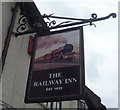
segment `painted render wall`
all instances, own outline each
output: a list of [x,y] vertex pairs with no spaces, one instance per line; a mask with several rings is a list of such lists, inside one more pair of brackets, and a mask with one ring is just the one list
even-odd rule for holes
[[[24,101],[25,92],[27,79],[28,75],[29,66],[30,62],[30,57],[28,53],[27,54],[27,49],[28,45],[29,37],[31,34],[29,35],[25,35],[17,37],[14,36],[14,33],[11,37],[10,45],[9,46],[7,55],[5,63],[4,68],[2,75],[2,100],[6,103],[15,108],[41,108],[43,107],[38,104],[25,104]],[[3,14],[2,16],[3,20],[2,21],[4,25],[3,26],[3,32],[2,30],[3,38],[3,44],[4,42],[11,19],[12,14],[10,10],[12,9],[10,8],[14,6],[14,4],[13,2],[9,3],[7,2],[3,2],[2,5]],[[16,29],[18,25],[18,23],[17,23],[20,16],[18,12],[18,14],[16,20],[15,26],[14,28],[14,32],[16,32]]]
[[[119,90],[118,94],[119,92],[118,97],[119,101],[118,102],[118,107],[120,110],[120,74],[118,74],[118,79],[119,77],[118,84],[118,89],[119,87],[118,92]],[[118,11],[119,9],[118,14],[118,29],[120,30],[120,1],[118,3]],[[118,30],[118,35],[119,37],[118,42],[119,42],[120,42],[120,31],[119,31]],[[119,47],[118,50],[119,53],[118,53],[120,56],[120,49]],[[120,60],[120,58],[118,58],[118,63]],[[120,46],[120,44],[118,43],[118,46]],[[120,66],[119,64],[118,66],[119,66]],[[120,67],[119,67],[117,68],[120,68]]]
[[10,10],[14,7],[15,3],[13,2],[1,2],[2,6],[2,49],[4,47],[4,43],[7,35],[8,27],[9,27],[12,16],[12,10]]
[[[1,56],[2,52],[2,2],[0,2],[0,76],[1,76],[2,64],[2,60]],[[2,100],[2,86],[1,77],[0,79],[0,100]],[[0,110],[2,108],[1,104],[0,106]]]
[[2,48],[2,2],[0,2],[0,71],[1,69],[1,60]]

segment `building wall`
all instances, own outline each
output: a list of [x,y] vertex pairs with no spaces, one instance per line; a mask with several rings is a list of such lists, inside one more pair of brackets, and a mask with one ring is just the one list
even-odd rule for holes
[[[118,74],[119,79],[118,86],[119,90],[117,91],[119,91],[118,98],[119,99],[118,104],[119,110],[120,108],[120,74]],[[118,14],[118,29],[120,29],[120,11],[119,13],[120,9],[120,0],[118,3],[118,11],[119,9]],[[119,38],[118,40],[119,43],[120,42],[120,31],[118,31]],[[120,48],[118,48],[119,50],[118,51],[119,53],[118,54],[120,55]],[[118,46],[120,46],[120,45],[118,42]],[[120,58],[117,59],[119,59],[118,63],[120,60]],[[119,66],[119,68],[120,68],[120,67]]]
[[[1,60],[2,47],[2,2],[0,2],[0,58]],[[1,65],[1,61],[0,59],[0,63]],[[0,65],[0,67],[1,67],[1,66]],[[0,70],[1,70],[1,69],[0,68]]]
[[64,101],[63,105],[62,103],[62,108],[71,108],[69,109],[73,108],[77,108],[77,101]]
[[[2,52],[2,2],[0,2],[0,75],[1,77],[2,64],[2,60],[1,56]],[[2,99],[2,84],[0,79],[0,99]],[[1,108],[2,108],[1,104],[0,107]]]
[[13,2],[1,2],[2,6],[2,11],[1,9],[2,15],[2,46],[3,48],[4,44],[7,34],[8,28],[10,24],[12,16],[12,10],[10,10],[14,7],[15,3]]
[[[24,101],[25,92],[27,80],[29,67],[30,61],[30,57],[28,53],[27,54],[27,49],[28,45],[29,37],[31,34],[29,35],[25,35],[17,37],[16,38],[14,34],[12,34],[10,42],[6,59],[3,72],[2,73],[2,88],[3,88],[2,92],[3,92],[2,96],[2,100],[6,103],[15,108],[30,108],[34,107],[37,108],[41,108],[40,104],[25,104]],[[2,11],[3,15],[2,16],[3,20],[2,21],[3,26],[2,28],[3,40],[2,40],[4,45],[4,42],[7,35],[7,31],[10,24],[12,14],[11,12],[11,8],[16,4],[12,2],[11,3],[5,2],[2,3],[2,4]],[[15,32],[18,25],[18,20],[20,16],[19,12],[18,12],[15,24],[14,29],[13,31]]]

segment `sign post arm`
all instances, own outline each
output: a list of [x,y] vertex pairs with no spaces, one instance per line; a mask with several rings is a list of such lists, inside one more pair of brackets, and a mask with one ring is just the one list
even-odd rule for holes
[[79,25],[79,26],[83,24],[90,23],[91,26],[93,21],[94,22],[108,19],[111,17],[116,18],[117,14],[116,16],[116,13],[112,13],[107,16],[99,18],[97,18],[97,14],[92,14],[90,19],[81,19],[75,18],[61,17],[49,15],[44,15],[41,17],[46,18],[50,19],[49,18],[63,19],[74,20],[78,22],[74,22],[70,23],[68,21],[68,24],[61,23],[55,26],[51,26],[51,24],[55,25],[57,23],[53,23],[53,21],[51,21],[47,24],[49,24],[48,27],[49,25],[49,30],[46,30],[42,27],[38,29],[34,29],[28,30],[24,32],[18,32],[14,33],[16,37],[22,35],[32,33],[36,33],[42,30],[45,31],[49,31],[53,29],[58,29],[64,27],[74,26]]

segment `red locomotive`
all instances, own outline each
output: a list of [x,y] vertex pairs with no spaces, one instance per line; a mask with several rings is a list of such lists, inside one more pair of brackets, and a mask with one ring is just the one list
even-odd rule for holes
[[47,54],[45,54],[45,55],[38,58],[34,60],[34,63],[45,63],[48,62],[46,63],[59,62],[64,62],[69,63],[67,62],[71,63],[69,62],[74,62],[76,55],[77,55],[76,52],[72,52],[73,50],[73,45],[71,44],[64,44],[66,45],[62,47],[58,47],[60,48],[54,50]]

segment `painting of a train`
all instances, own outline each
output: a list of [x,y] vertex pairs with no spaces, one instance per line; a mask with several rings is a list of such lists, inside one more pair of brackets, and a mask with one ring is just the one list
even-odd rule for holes
[[74,51],[73,50],[74,48],[72,44],[65,44],[65,45],[56,49],[51,51],[51,52],[44,55],[35,59],[34,62],[35,63],[54,63],[55,62],[60,63],[58,62],[65,63],[74,63],[79,61],[76,61],[76,58],[78,58],[78,53],[77,53]]

